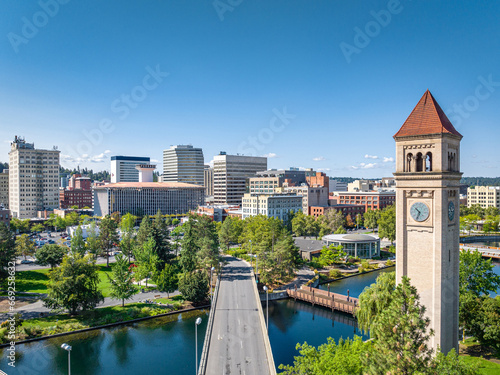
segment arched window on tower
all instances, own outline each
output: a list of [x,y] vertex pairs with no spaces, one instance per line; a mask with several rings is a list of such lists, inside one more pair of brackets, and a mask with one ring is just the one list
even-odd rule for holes
[[423,158],[422,153],[419,152],[416,156],[416,172],[422,172],[423,170]]
[[412,172],[412,165],[413,155],[414,154],[411,153],[407,154],[406,168],[406,172]]
[[429,152],[426,154],[425,167],[425,171],[429,172],[432,171],[432,154],[433,153]]

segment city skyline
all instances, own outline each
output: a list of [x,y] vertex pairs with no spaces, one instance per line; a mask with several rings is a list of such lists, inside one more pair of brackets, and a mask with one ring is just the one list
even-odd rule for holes
[[360,4],[329,3],[241,2],[223,9],[210,2],[193,5],[183,2],[133,4],[88,2],[83,3],[45,0],[28,4],[8,1],[1,4],[2,59],[0,63],[1,97],[0,162],[8,162],[8,150],[16,134],[45,150],[59,145],[62,166],[110,170],[110,155],[148,155],[161,172],[162,152],[171,145],[190,144],[203,149],[206,165],[221,151],[252,156],[268,156],[269,168],[311,167],[332,176],[373,177],[390,176],[394,170],[394,152],[392,142],[385,135],[401,126],[425,90],[429,89],[464,139],[461,164],[465,176],[499,176],[499,158],[495,148],[500,132],[493,124],[499,110],[494,106],[500,95],[500,74],[496,65],[500,53],[496,18],[500,5],[494,3],[477,6],[471,3],[448,1],[422,4],[406,1],[376,1]]

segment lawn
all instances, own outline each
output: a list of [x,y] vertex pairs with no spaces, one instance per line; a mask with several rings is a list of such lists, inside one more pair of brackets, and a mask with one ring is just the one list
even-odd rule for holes
[[[16,291],[20,292],[37,293],[48,293],[47,287],[49,280],[48,275],[49,269],[39,269],[41,270],[25,271],[20,271],[16,272]],[[99,288],[105,297],[110,297],[110,287],[111,285],[106,274],[111,275],[111,271],[112,263],[109,268],[104,264],[98,265],[98,273],[100,281]]]
[[464,361],[470,364],[474,364],[478,365],[478,370],[480,374],[487,375],[495,375],[500,374],[500,364],[492,362],[482,358],[478,357],[466,356],[465,355],[460,357],[466,360]]

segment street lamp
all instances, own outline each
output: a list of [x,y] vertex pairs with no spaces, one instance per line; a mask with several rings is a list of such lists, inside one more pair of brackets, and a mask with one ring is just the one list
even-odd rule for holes
[[256,281],[258,285],[258,256],[256,253],[255,257],[256,261]]
[[210,274],[210,297],[211,303],[212,305],[212,299],[213,301],[212,294],[212,273],[215,269],[215,267],[211,267]]
[[268,333],[269,318],[268,313],[268,288],[269,287],[265,286],[263,288],[266,293],[266,329]]
[[71,375],[70,355],[72,348],[71,346],[65,343],[63,343],[60,347],[68,352],[68,375]]
[[200,317],[198,317],[195,322],[195,338],[196,356],[196,362],[195,360],[196,366],[196,370],[195,374],[199,373],[198,372],[198,348],[197,331],[197,326],[201,324],[202,320]]

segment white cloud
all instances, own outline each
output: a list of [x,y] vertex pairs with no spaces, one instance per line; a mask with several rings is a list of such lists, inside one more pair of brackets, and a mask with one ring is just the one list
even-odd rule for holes
[[263,157],[272,158],[276,158],[278,157],[276,153],[270,153],[262,155]]
[[327,160],[322,156],[318,156],[320,157],[316,157],[311,160],[315,161],[322,161]]
[[109,150],[105,150],[104,153],[107,154],[112,152]]
[[319,171],[328,172],[332,170],[329,168],[320,168],[316,169]]
[[384,163],[389,162],[394,162],[394,158],[392,157],[384,157],[383,160]]
[[352,166],[349,168],[357,170],[358,169],[371,169],[379,167],[377,163],[361,163],[357,166]]
[[151,159],[151,162],[158,163],[159,163],[159,160],[153,159]]
[[379,157],[374,155],[365,154],[364,158],[369,159],[379,159]]
[[102,163],[106,161],[108,157],[105,152],[97,155],[91,156],[87,154],[82,154],[81,157],[73,157],[69,155],[63,154],[61,154],[61,161],[65,162],[74,163],[83,163],[87,162],[96,163]]

